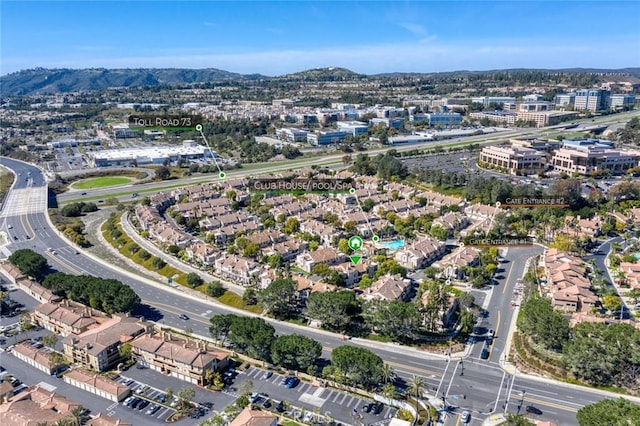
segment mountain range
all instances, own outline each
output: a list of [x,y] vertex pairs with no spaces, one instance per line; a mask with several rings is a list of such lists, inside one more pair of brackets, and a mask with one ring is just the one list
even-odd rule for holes
[[172,68],[152,69],[94,69],[55,69],[37,68],[15,72],[0,77],[0,94],[5,96],[101,90],[118,87],[133,87],[187,84],[224,81],[248,81],[264,79],[279,79],[322,80],[330,81],[353,80],[372,78],[386,78],[415,77],[439,75],[465,75],[482,73],[526,71],[602,74],[624,74],[636,80],[640,77],[640,68],[627,68],[615,70],[599,69],[586,69],[532,70],[528,69],[479,71],[461,71],[437,73],[391,73],[372,75],[359,74],[347,69],[338,67],[326,67],[313,69],[287,75],[272,77],[256,74],[241,74],[213,68],[201,69],[176,69]]

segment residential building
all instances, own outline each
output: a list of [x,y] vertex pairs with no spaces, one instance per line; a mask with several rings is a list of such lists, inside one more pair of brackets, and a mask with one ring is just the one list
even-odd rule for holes
[[474,247],[466,246],[456,248],[453,252],[448,254],[441,259],[435,262],[432,266],[441,270],[441,277],[448,279],[463,279],[467,278],[466,267],[473,267],[478,265],[480,261],[480,250]]
[[131,394],[131,389],[127,386],[123,384],[107,378],[99,374],[80,368],[76,368],[65,373],[63,377],[64,382],[81,389],[107,399],[114,402],[121,402]]
[[479,161],[488,165],[500,168],[513,174],[523,172],[533,172],[544,169],[546,165],[544,154],[534,149],[530,148],[511,146],[487,146],[482,149],[479,157]]
[[428,266],[443,255],[447,247],[441,242],[430,237],[425,238],[417,241],[412,244],[397,251],[394,256],[395,260],[402,266],[409,269],[414,270],[422,269]]
[[307,141],[314,145],[325,145],[338,144],[343,143],[345,139],[350,133],[343,131],[318,131],[320,132],[310,133],[307,136]]
[[197,385],[204,385],[207,371],[223,371],[229,364],[229,353],[219,350],[210,348],[208,343],[204,341],[196,341],[192,339],[178,337],[165,331],[152,334],[144,334],[130,343],[134,354],[151,369]]
[[540,266],[544,268],[546,272],[546,285],[544,288],[547,297],[551,298],[554,307],[565,311],[576,312],[587,311],[598,303],[598,297],[591,289],[591,285],[584,262],[580,257],[574,256],[556,249],[547,249],[541,258],[540,262]]
[[551,160],[551,164],[554,170],[560,172],[564,172],[569,174],[576,173],[584,175],[594,172],[608,170],[614,174],[621,174],[626,172],[630,168],[638,167],[640,164],[640,150],[629,150],[612,148],[612,143],[608,141],[603,141],[591,139],[583,139],[581,140],[564,140],[562,148],[556,151]]
[[69,335],[62,341],[65,356],[74,363],[82,365],[96,371],[104,371],[116,366],[123,359],[119,350],[121,345],[150,330],[151,324],[135,318],[120,316],[115,316],[109,320],[80,334]]
[[256,410],[252,409],[251,405],[248,405],[237,415],[235,419],[230,422],[228,426],[277,426],[278,422],[278,417],[275,415],[267,411]]
[[215,270],[224,278],[232,280],[243,285],[248,285],[259,276],[262,271],[262,266],[254,260],[235,255],[224,254],[215,260]]
[[108,319],[107,315],[84,305],[66,300],[58,303],[54,302],[37,305],[34,309],[31,315],[34,322],[52,332],[63,336],[67,336],[71,334],[80,334],[86,331],[91,327],[98,323],[98,319],[104,321]]
[[68,399],[62,395],[55,393],[39,386],[35,386],[29,388],[10,398],[9,401],[0,405],[0,424],[8,426],[33,426],[39,424],[56,424],[56,422],[67,420],[71,421],[73,409],[83,407],[80,403],[75,402]]
[[596,112],[608,109],[610,105],[610,91],[601,89],[586,89],[582,90],[578,90],[576,93],[574,106],[576,110],[588,110],[594,112]]
[[362,122],[354,121],[338,121],[336,124],[339,131],[347,132],[354,137],[362,136],[367,135],[369,130],[367,124]]
[[296,257],[296,263],[300,268],[309,273],[311,273],[314,266],[321,264],[333,265],[347,261],[347,257],[332,247],[321,247],[314,251],[308,251],[301,254]]
[[394,275],[386,274],[373,283],[369,288],[364,291],[362,298],[366,300],[371,300],[375,299],[393,301],[405,301],[412,287],[411,280],[403,278],[401,275]]
[[635,104],[636,98],[635,94],[627,93],[629,94],[612,94],[610,98],[610,104],[611,108],[616,108],[633,107]]

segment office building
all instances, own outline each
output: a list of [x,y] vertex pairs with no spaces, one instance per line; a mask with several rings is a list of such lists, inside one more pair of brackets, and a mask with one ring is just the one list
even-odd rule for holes
[[517,110],[521,112],[535,112],[548,111],[553,110],[554,106],[552,103],[543,101],[541,102],[524,102],[519,104]]
[[522,97],[523,102],[538,102],[543,100],[543,95],[539,94],[529,94]]
[[350,134],[344,131],[318,131],[320,132],[310,133],[307,136],[307,141],[314,145],[327,145],[343,143],[345,138]]
[[635,94],[612,94],[610,98],[610,104],[611,108],[615,108],[634,107],[636,99]]
[[575,104],[575,100],[576,94],[574,93],[564,93],[562,94],[557,94],[555,97],[555,101],[556,107],[561,107],[572,106]]
[[607,170],[614,174],[620,174],[625,173],[628,169],[640,166],[640,151],[636,150],[626,150],[613,148],[613,144],[608,141],[589,139],[583,139],[579,140],[564,140],[562,148],[556,151],[551,160],[551,163],[555,171],[571,174],[576,173],[584,175],[594,172]]
[[599,89],[584,89],[576,92],[575,100],[575,104],[574,106],[576,110],[586,110],[594,112],[605,110],[609,108],[610,92],[611,91]]
[[282,128],[276,130],[276,135],[278,139],[293,143],[294,142],[306,142],[309,131],[299,129],[291,128]]
[[370,125],[375,126],[379,124],[383,124],[388,128],[401,129],[404,124],[404,118],[371,118],[369,121]]
[[[211,157],[211,151],[205,146],[194,144],[193,141],[184,141],[182,146],[160,146],[152,148],[138,148],[106,150],[88,153],[90,167],[127,166],[134,162],[139,165],[146,164],[155,164],[162,165],[165,161],[174,162],[179,158],[188,159],[202,159]],[[213,153],[214,157],[217,154]]]
[[536,127],[552,126],[574,118],[578,115],[578,113],[569,111],[551,111],[529,112],[518,111],[517,114],[517,120],[525,122],[535,122]]
[[439,126],[455,126],[460,124],[462,120],[461,114],[457,113],[432,113],[426,114],[430,127]]
[[518,146],[489,146],[482,149],[479,157],[479,161],[488,165],[493,166],[513,174],[525,172],[533,172],[544,169],[546,165],[544,154],[535,149]]
[[488,111],[486,112],[475,112],[470,114],[470,117],[481,120],[486,118],[487,119],[500,124],[506,124],[513,125],[517,120],[517,113],[508,111]]
[[337,130],[350,133],[352,136],[357,137],[363,135],[367,135],[369,130],[367,124],[362,122],[354,121],[337,121]]
[[501,105],[505,103],[516,103],[516,97],[505,97],[487,96],[482,97],[476,97],[472,98],[472,103],[482,103],[485,107],[491,104],[497,104]]

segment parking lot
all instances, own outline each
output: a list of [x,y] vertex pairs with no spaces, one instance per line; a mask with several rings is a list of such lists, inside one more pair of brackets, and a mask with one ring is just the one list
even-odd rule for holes
[[314,416],[319,417],[330,418],[338,422],[350,424],[360,423],[382,425],[388,424],[391,418],[395,415],[396,409],[388,406],[383,406],[377,415],[373,411],[368,413],[362,408],[373,401],[336,390],[313,385],[302,381],[294,387],[290,388],[283,384],[283,380],[286,376],[275,373],[268,378],[263,377],[265,370],[250,366],[248,369],[238,374],[231,388],[236,390],[241,388],[243,383],[249,380],[253,383],[252,390],[253,394],[263,394],[256,400],[256,404],[262,404],[267,398],[271,405],[270,409],[274,409],[278,402],[285,401],[285,407],[290,406],[289,414],[305,423],[315,420]]

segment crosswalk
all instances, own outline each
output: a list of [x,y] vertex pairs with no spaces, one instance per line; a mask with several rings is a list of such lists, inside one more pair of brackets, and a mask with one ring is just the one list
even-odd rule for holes
[[37,188],[26,188],[14,189],[10,191],[0,214],[0,218],[38,213],[44,213],[46,210],[47,194],[46,187],[39,187]]

